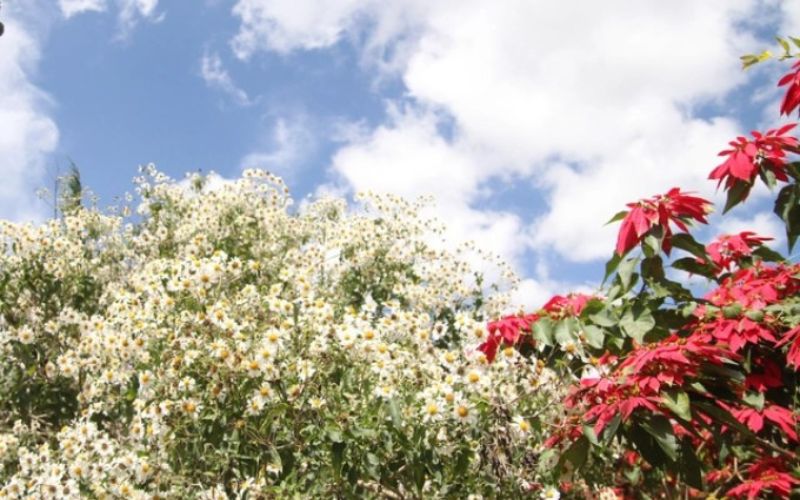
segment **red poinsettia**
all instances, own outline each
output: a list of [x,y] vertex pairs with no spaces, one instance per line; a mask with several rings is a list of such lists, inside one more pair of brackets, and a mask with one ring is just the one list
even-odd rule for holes
[[735,408],[731,409],[727,405],[719,404],[727,410],[740,422],[745,425],[755,433],[759,433],[763,429],[765,421],[770,422],[779,427],[788,438],[797,442],[796,423],[797,419],[793,413],[788,409],[777,405],[770,405],[766,406],[760,411],[754,408],[748,407]]
[[750,140],[741,136],[729,143],[732,148],[720,152],[718,156],[727,156],[726,160],[712,171],[709,176],[710,179],[718,180],[720,185],[725,180],[726,189],[730,189],[737,182],[752,183],[759,171],[763,167],[771,171],[776,179],[786,182],[788,178],[785,171],[786,165],[786,151],[797,152],[798,140],[794,137],[784,135],[796,126],[796,124],[787,124],[780,128],[769,130],[763,134],[756,131],[751,132],[754,139]]
[[711,212],[712,204],[706,200],[681,191],[677,187],[672,189],[665,194],[642,200],[627,205],[630,209],[623,221],[618,236],[616,251],[617,255],[623,255],[639,243],[650,230],[656,227],[662,228],[664,237],[662,245],[665,252],[669,253],[671,248],[670,237],[672,233],[670,223],[674,223],[681,231],[688,232],[687,224],[693,220],[707,224],[706,215]]
[[578,293],[571,293],[565,296],[555,295],[541,308],[555,319],[566,316],[579,316],[586,305],[594,296]]
[[782,77],[778,82],[778,86],[783,86],[788,85],[787,91],[781,104],[780,110],[782,115],[790,115],[800,104],[800,60],[792,66],[792,71]]
[[717,269],[729,271],[731,264],[738,263],[744,258],[752,255],[752,249],[761,245],[765,242],[774,238],[757,236],[754,232],[749,231],[745,231],[738,234],[732,235],[720,235],[717,240],[706,246],[706,250],[713,264]]
[[489,334],[487,340],[478,346],[478,350],[483,352],[489,362],[493,362],[496,356],[497,351],[501,344],[515,345],[524,333],[529,333],[531,326],[540,317],[536,314],[530,314],[526,315],[510,315],[488,323],[487,328]]
[[787,471],[787,465],[785,461],[777,458],[766,457],[748,467],[745,481],[728,491],[727,495],[734,498],[746,497],[750,500],[762,497],[769,491],[776,498],[789,498],[794,485],[800,484],[800,481]]

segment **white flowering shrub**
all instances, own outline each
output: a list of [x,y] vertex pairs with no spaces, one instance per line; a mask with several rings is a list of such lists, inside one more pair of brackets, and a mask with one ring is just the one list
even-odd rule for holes
[[[0,234],[5,247],[0,262],[0,498],[411,498],[520,496],[534,484],[552,484],[554,462],[540,444],[558,415],[562,384],[545,365],[508,347],[490,364],[476,347],[486,340],[485,322],[508,309],[508,290],[516,280],[506,267],[467,245],[452,252],[431,245],[439,233],[436,224],[420,217],[421,205],[386,196],[365,196],[355,208],[340,199],[322,199],[295,210],[281,180],[261,171],[247,171],[242,179],[210,189],[198,175],[176,183],[149,166],[136,181],[138,205],[133,216],[125,206],[119,215],[79,206],[40,226],[0,222]],[[481,268],[493,265],[500,282],[490,286],[476,269],[477,256]]]

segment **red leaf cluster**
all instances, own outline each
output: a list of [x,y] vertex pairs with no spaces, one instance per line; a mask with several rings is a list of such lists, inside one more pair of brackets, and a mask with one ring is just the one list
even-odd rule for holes
[[677,188],[673,188],[663,195],[659,195],[633,203],[627,205],[630,209],[623,220],[618,236],[616,251],[617,255],[623,255],[640,243],[651,229],[659,226],[663,231],[663,248],[668,254],[671,248],[670,239],[672,232],[670,224],[674,223],[681,231],[688,232],[687,224],[692,220],[707,224],[706,216],[711,210],[712,204],[706,200],[681,191]]

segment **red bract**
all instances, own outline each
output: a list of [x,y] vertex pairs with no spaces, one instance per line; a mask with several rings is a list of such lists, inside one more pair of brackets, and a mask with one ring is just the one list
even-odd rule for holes
[[707,223],[706,216],[711,210],[712,204],[707,200],[681,192],[679,188],[673,188],[665,194],[642,200],[626,205],[631,209],[624,218],[618,236],[616,251],[617,255],[623,255],[637,245],[652,228],[659,227],[663,229],[663,248],[668,254],[671,248],[670,237],[672,233],[670,223],[674,223],[681,231],[688,231],[687,224],[693,220],[703,223]]
[[513,345],[518,342],[523,333],[530,332],[531,325],[540,317],[535,314],[529,314],[527,315],[513,315],[504,317],[499,320],[488,323],[487,328],[489,334],[487,340],[478,347],[478,350],[484,353],[489,362],[493,362],[496,356],[497,351],[500,345],[504,342],[509,345]]
[[749,407],[745,407],[734,409],[728,408],[726,405],[720,404],[727,410],[740,422],[745,425],[755,433],[759,433],[763,428],[765,421],[768,421],[779,427],[788,438],[796,442],[798,438],[795,428],[796,422],[796,418],[791,411],[778,405],[771,405],[767,406],[761,411]]
[[777,340],[770,329],[746,317],[742,318],[734,319],[719,318],[715,320],[704,324],[698,327],[698,333],[702,333],[705,339],[709,340],[713,338],[729,347],[731,351],[735,353],[739,351],[747,344],[758,344],[762,342],[767,342],[773,345]]
[[775,458],[765,458],[747,468],[747,479],[736,487],[730,489],[726,494],[734,498],[746,497],[750,500],[758,498],[764,493],[770,492],[775,496],[788,498],[794,485],[800,484],[794,476],[786,471],[786,462]]
[[753,362],[754,366],[762,366],[765,370],[761,373],[751,373],[745,376],[745,389],[754,389],[759,392],[764,392],[769,389],[783,386],[783,381],[781,369],[775,362],[768,359],[760,358],[756,358]]
[[572,293],[565,296],[557,295],[554,296],[541,308],[551,315],[555,320],[565,316],[579,316],[589,300],[594,298],[593,296],[579,293]]
[[800,368],[800,325],[783,334],[782,338],[775,346],[779,348],[789,343],[792,343],[786,357],[788,365],[792,365],[796,369]]
[[710,258],[713,265],[718,269],[730,270],[731,264],[739,264],[743,258],[752,256],[752,249],[761,245],[765,242],[774,239],[767,237],[761,237],[750,231],[745,231],[735,235],[723,235],[718,237],[717,240],[706,246],[706,250]]
[[787,124],[780,128],[769,130],[763,134],[756,131],[750,132],[755,139],[751,140],[741,136],[728,144],[733,148],[719,152],[719,156],[729,157],[709,174],[709,179],[718,180],[718,185],[725,181],[726,189],[730,189],[738,181],[752,183],[759,171],[763,167],[771,171],[776,179],[786,182],[788,178],[785,171],[786,165],[786,151],[796,151],[798,146],[798,139],[784,135],[796,126],[796,124]]
[[792,67],[792,71],[782,77],[778,82],[778,86],[783,86],[788,85],[786,93],[782,101],[780,110],[782,115],[790,115],[800,104],[800,62],[796,62]]

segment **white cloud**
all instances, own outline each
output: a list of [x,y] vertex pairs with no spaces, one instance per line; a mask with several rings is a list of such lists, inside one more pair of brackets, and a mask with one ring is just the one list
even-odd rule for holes
[[[391,106],[390,120],[368,133],[355,134],[334,157],[331,170],[336,180],[356,190],[368,188],[386,190],[407,196],[433,192],[440,202],[445,220],[459,232],[490,246],[512,260],[526,249],[554,249],[569,259],[583,261],[609,257],[617,228],[602,225],[629,201],[666,191],[675,185],[717,199],[707,175],[719,161],[716,155],[741,130],[735,118],[726,115],[701,119],[693,111],[706,103],[717,102],[747,79],[739,65],[739,54],[756,50],[762,43],[744,23],[765,5],[755,0],[600,2],[590,0],[565,3],[519,0],[505,2],[457,1],[330,1],[321,9],[314,3],[283,0],[238,0],[233,13],[241,19],[241,29],[232,42],[238,57],[248,57],[260,49],[282,52],[325,48],[349,38],[376,69],[396,71],[407,89],[406,97]],[[489,181],[499,177],[533,184],[547,203],[546,212],[516,214],[479,208]],[[438,118],[444,116],[453,121],[453,139],[441,135]]]
[[[158,0],[113,0],[118,10],[117,19],[119,27],[117,38],[121,40],[126,40],[141,19],[156,23],[164,19],[164,13],[157,13]],[[57,0],[63,16],[68,19],[76,15],[89,12],[104,12],[108,10],[110,0]]]
[[59,0],[59,6],[64,17],[69,18],[75,15],[87,12],[104,12],[107,8],[107,0]]
[[164,18],[166,14],[157,12],[158,0],[117,0],[119,11],[118,17],[119,29],[118,38],[123,40],[127,38],[140,20],[146,20],[155,23],[161,22]]
[[354,15],[366,2],[359,0],[340,0],[336,1],[318,0],[305,1],[269,0],[239,0],[232,12],[241,19],[241,29],[232,42],[234,52],[241,58],[247,58],[258,50],[263,49],[286,52],[296,48],[310,49],[328,46],[336,42],[343,32],[352,25]]
[[314,135],[305,117],[301,115],[278,118],[263,144],[263,149],[252,152],[246,155],[239,164],[242,169],[251,168],[261,168],[281,176],[289,183],[295,180],[295,176],[306,158],[314,151],[316,146]]
[[220,57],[217,53],[210,53],[206,51],[201,59],[201,76],[209,87],[220,90],[232,98],[237,104],[245,106],[251,104],[250,98],[245,91],[238,87],[224,66]]
[[4,21],[8,26],[0,42],[1,47],[0,54],[0,175],[4,181],[0,185],[0,217],[20,221],[42,219],[45,214],[45,208],[35,197],[35,190],[44,186],[43,176],[48,157],[57,146],[59,135],[58,129],[49,112],[51,102],[48,96],[31,82],[31,77],[39,63],[41,42],[30,29],[19,19],[12,3],[10,9],[4,10]]

